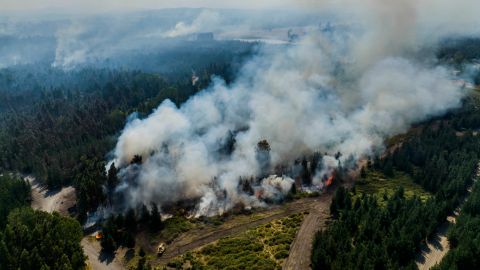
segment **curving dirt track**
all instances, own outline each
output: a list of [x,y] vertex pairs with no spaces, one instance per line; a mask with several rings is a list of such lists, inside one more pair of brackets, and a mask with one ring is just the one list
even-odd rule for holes
[[[433,239],[427,241],[426,245],[422,245],[420,254],[418,254],[416,260],[416,264],[419,270],[428,270],[437,264],[439,264],[450,249],[449,243],[446,234],[449,227],[456,222],[456,219],[460,213],[461,209],[457,208],[451,216],[448,216],[446,222],[439,227]],[[478,178],[480,178],[480,162],[477,166],[476,176],[473,180],[473,184],[467,189],[469,195],[472,192],[473,186],[477,181]],[[468,200],[468,195],[464,200],[464,202]]]
[[[284,263],[283,268],[285,270],[307,270],[311,269],[311,255],[313,242],[316,232],[324,228],[330,217],[330,203],[336,188],[332,186],[328,192],[320,197],[318,203],[314,204],[310,210],[310,214],[305,218],[290,249],[288,257]],[[353,184],[354,180],[359,176],[362,168],[368,164],[368,158],[360,158],[357,162],[357,167],[349,172],[345,182],[338,184],[349,189]]]
[[449,221],[445,223],[438,229],[436,234],[432,240],[428,240],[426,244],[421,247],[421,255],[417,256],[416,263],[419,270],[426,270],[430,269],[437,264],[440,263],[444,256],[446,255],[450,248],[446,234],[452,218],[454,219],[454,217],[449,217]]
[[311,262],[310,258],[312,249],[313,239],[317,231],[324,227],[326,222],[330,216],[329,207],[332,196],[332,194],[325,195],[321,197],[317,203],[310,209],[310,213],[306,216],[291,247],[289,256],[284,263],[283,268],[285,270],[295,270],[310,269]]

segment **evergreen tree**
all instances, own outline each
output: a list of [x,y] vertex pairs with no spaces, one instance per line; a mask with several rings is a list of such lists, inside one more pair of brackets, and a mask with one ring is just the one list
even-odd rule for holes
[[385,163],[383,168],[383,172],[386,176],[391,177],[393,177],[394,176],[393,163],[391,159],[387,159]]
[[148,225],[148,222],[149,224],[151,218],[150,216],[150,212],[146,206],[147,205],[142,204],[140,211],[140,218],[139,222],[143,225]]
[[14,210],[9,214],[7,224],[0,239],[0,269],[85,269],[85,258],[80,242],[83,236],[83,232],[79,223],[75,219],[60,216],[58,213],[51,214],[40,211],[35,211],[30,208],[20,208]]
[[117,172],[117,168],[115,167],[115,163],[112,163],[109,168],[108,173],[107,183],[110,190],[113,190],[118,183]]
[[125,225],[126,229],[130,232],[134,232],[136,230],[137,224],[135,212],[131,207],[127,212],[125,216]]
[[151,204],[150,224],[151,229],[159,231],[162,227],[162,223],[161,218],[157,205],[154,203]]

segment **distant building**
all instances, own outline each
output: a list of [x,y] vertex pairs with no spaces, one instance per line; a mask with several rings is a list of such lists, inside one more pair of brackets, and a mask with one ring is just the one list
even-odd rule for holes
[[213,41],[214,39],[214,33],[210,32],[206,32],[204,33],[198,33],[196,37],[196,40],[199,41]]

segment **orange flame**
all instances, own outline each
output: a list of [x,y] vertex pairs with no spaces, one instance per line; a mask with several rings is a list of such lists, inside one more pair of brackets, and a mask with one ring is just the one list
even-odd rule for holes
[[334,178],[335,178],[333,174],[326,180],[326,181],[325,183],[327,187],[331,185],[333,182]]

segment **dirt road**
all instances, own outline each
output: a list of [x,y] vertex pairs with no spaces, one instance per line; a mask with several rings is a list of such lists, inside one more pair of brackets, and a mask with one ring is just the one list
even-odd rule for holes
[[68,209],[75,205],[76,200],[75,191],[73,187],[65,187],[59,190],[51,191],[41,184],[34,178],[29,176],[24,179],[29,181],[31,185],[32,189],[32,199],[31,206],[33,209],[40,210],[51,213],[56,211],[64,215],[68,215]]
[[[460,213],[460,208],[458,208],[453,215],[447,217],[446,222],[439,227],[436,234],[432,240],[428,240],[426,244],[421,247],[421,253],[417,255],[416,262],[417,266],[419,270],[427,270],[440,263],[443,258],[448,252],[450,249],[449,243],[446,234],[449,227],[455,223],[456,219]],[[480,176],[480,162],[477,166],[476,178],[475,176],[472,186],[468,188],[468,194],[472,192],[473,185],[475,184]],[[468,200],[468,196],[464,200],[464,202]]]
[[284,263],[283,269],[288,270],[304,270],[310,269],[312,245],[315,234],[319,230],[324,226],[330,215],[329,211],[329,207],[332,196],[331,194],[325,194],[324,196],[320,197],[318,202],[314,204],[309,213],[305,218],[290,249],[289,256]]
[[430,269],[434,266],[440,262],[450,249],[446,233],[454,217],[449,217],[449,220],[446,222],[438,229],[436,234],[433,239],[427,241],[427,245],[422,245],[421,250],[421,255],[417,256],[416,263],[419,270],[426,270]]
[[90,268],[94,270],[118,270],[125,269],[122,263],[119,261],[118,256],[113,257],[102,253],[100,243],[96,240],[95,240],[93,236],[87,236],[82,239],[81,244],[83,248],[85,254],[88,258],[87,263]]
[[[334,193],[335,187],[331,187],[329,192],[320,196],[318,203],[314,204],[310,210],[310,214],[305,218],[289,251],[289,256],[284,263],[283,268],[285,270],[307,270],[311,269],[311,256],[313,240],[317,231],[318,231],[325,227],[326,223],[330,217],[330,212],[329,207]],[[356,168],[349,171],[348,176],[344,182],[338,184],[346,188],[352,188],[355,179],[357,179],[360,174],[363,167],[367,166],[368,162],[368,158],[365,157],[358,159]],[[395,145],[394,147],[399,147]]]
[[[324,194],[317,198],[306,198],[282,205],[276,206],[257,212],[265,214],[263,217],[255,220],[238,224],[215,230],[211,230],[188,231],[188,237],[180,236],[167,246],[167,249],[163,256],[152,262],[154,265],[167,263],[176,256],[180,255],[225,237],[237,234],[247,230],[269,222],[273,220],[278,219],[294,214],[307,211],[309,212],[302,225],[292,246],[290,258],[286,260],[286,265],[293,265],[297,266],[301,264],[303,268],[297,268],[288,267],[284,269],[308,269],[310,262],[311,243],[315,233],[324,223],[328,216],[329,205],[331,200],[332,193]],[[32,208],[50,212],[57,211],[66,215],[68,214],[68,208],[75,204],[75,193],[73,187],[67,187],[55,192],[49,191],[32,178],[30,181],[32,185]],[[101,254],[101,248],[98,242],[91,238],[93,236],[85,236],[81,243],[85,253],[88,257],[88,264],[93,270],[114,269],[124,269],[123,264],[119,260],[118,254],[113,258],[108,257],[104,254]]]
[[246,223],[210,232],[206,234],[202,234],[201,232],[196,232],[197,237],[193,239],[188,237],[179,237],[167,246],[166,252],[159,258],[153,262],[153,265],[161,264],[165,264],[175,257],[220,239],[221,238],[237,234],[247,230],[269,222],[273,220],[278,219],[298,213],[306,211],[311,211],[318,208],[317,205],[322,205],[322,207],[328,207],[330,200],[329,195],[322,195],[321,197],[315,198],[306,198],[295,201],[276,208],[266,209],[265,212],[270,211],[276,212],[274,214]]
[[[32,188],[32,199],[31,206],[33,209],[40,210],[51,213],[55,211],[60,213],[63,215],[68,216],[68,209],[76,204],[75,188],[71,187],[65,187],[59,190],[51,191],[41,184],[34,177],[27,176],[25,179],[29,181]],[[124,269],[122,263],[116,258],[112,258],[101,253],[101,248],[99,243],[90,236],[85,236],[81,242],[84,252],[88,257],[87,264],[94,270],[107,270],[112,269],[117,270]]]

